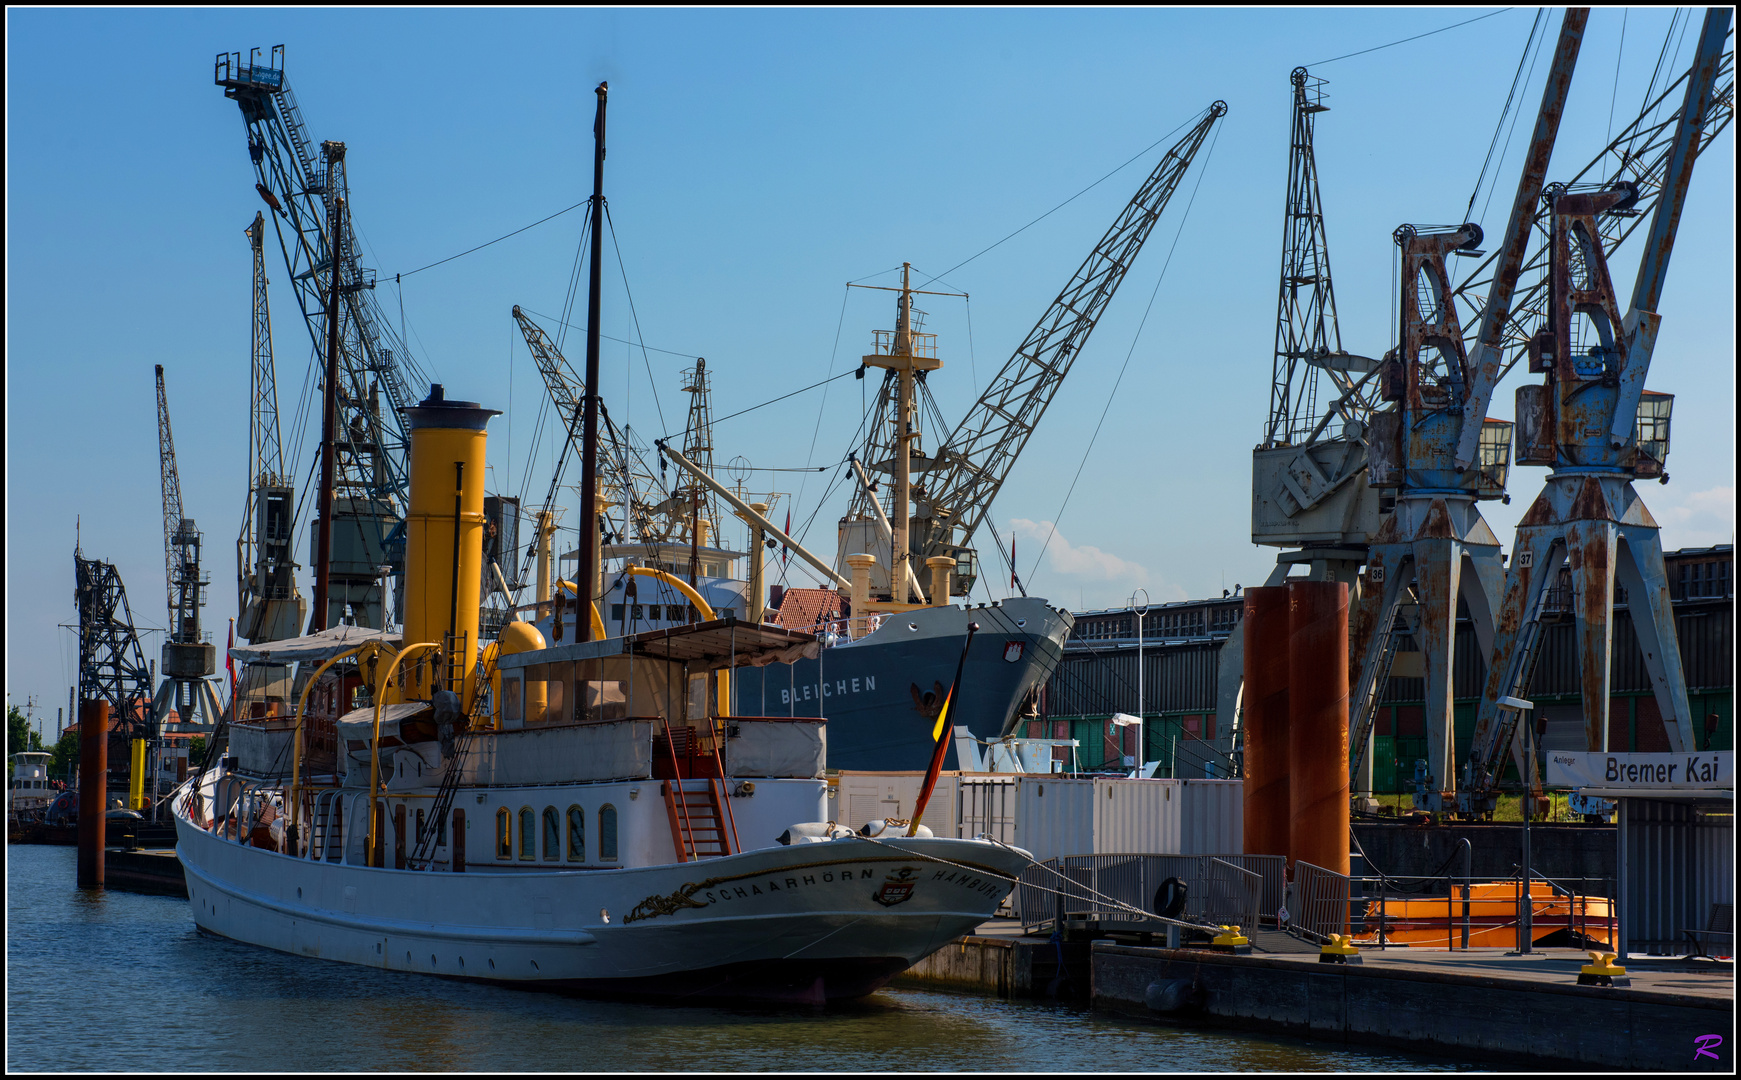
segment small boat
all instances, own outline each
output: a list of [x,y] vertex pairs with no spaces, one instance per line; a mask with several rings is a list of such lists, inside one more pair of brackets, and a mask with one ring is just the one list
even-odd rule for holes
[[[1355,934],[1356,945],[1474,948],[1514,948],[1518,943],[1517,921],[1523,898],[1522,883],[1516,880],[1470,884],[1466,900],[1460,887],[1455,898],[1389,895],[1368,899],[1363,924],[1366,932]],[[1533,945],[1576,947],[1612,947],[1615,932],[1614,907],[1610,898],[1571,895],[1547,881],[1531,880],[1529,891]]]
[[58,793],[46,774],[53,754],[46,752],[26,751],[10,755],[12,767],[7,796],[7,809],[9,818],[15,814],[32,813],[45,809]]

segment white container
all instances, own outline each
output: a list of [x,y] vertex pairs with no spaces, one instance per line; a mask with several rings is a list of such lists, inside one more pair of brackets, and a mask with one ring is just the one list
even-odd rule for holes
[[1016,778],[1016,803],[1013,844],[1030,852],[1040,862],[1059,855],[1093,853],[1095,780],[1089,779],[1066,779],[1024,775]]
[[[835,822],[856,830],[871,821],[890,818],[908,819],[912,817],[923,782],[924,773],[915,771],[874,772],[842,770],[838,775],[833,813]],[[958,835],[957,810],[958,806],[957,773],[943,772],[924,811],[923,822],[936,836],[953,837]]]
[[1113,779],[1071,780],[1023,777],[1018,780],[1014,842],[1042,860],[1056,856],[1099,854],[1153,854],[1218,855],[1241,852],[1243,841],[1242,780]]
[[1243,780],[1179,780],[1181,800],[1179,854],[1221,855],[1243,852]]

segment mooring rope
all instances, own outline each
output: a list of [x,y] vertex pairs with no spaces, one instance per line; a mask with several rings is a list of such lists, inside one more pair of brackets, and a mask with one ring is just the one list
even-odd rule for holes
[[[1031,866],[1044,869],[1085,893],[1105,902],[1108,906],[1116,910],[1184,929],[1204,931],[1220,931],[1220,924],[1195,923],[1171,918],[1137,908],[1071,880],[1060,871],[1034,859],[1024,851],[991,837],[980,837],[985,841],[1026,859]],[[929,854],[900,847],[864,835],[856,835],[856,839],[887,847],[908,856],[935,861],[974,872],[985,873],[985,868],[972,866]],[[1068,898],[1073,894],[1030,882],[1027,887],[1058,896]],[[1020,884],[1019,877],[1010,879],[1013,884]],[[996,877],[1004,875],[991,871]]]

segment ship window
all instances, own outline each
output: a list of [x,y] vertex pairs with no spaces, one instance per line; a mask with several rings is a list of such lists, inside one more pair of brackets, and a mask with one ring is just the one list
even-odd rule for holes
[[631,606],[631,619],[638,621],[643,619],[643,605],[636,603]]
[[579,806],[569,806],[567,813],[567,860],[571,862],[585,862],[585,835],[584,812]]
[[512,854],[510,813],[505,807],[497,810],[497,857],[502,859],[511,858]]
[[613,621],[622,622],[624,615],[624,604],[613,604],[611,607],[611,613],[610,617]]
[[551,665],[553,678],[548,679],[545,723],[560,723],[564,716],[564,700],[567,681],[555,671],[557,665]]
[[561,831],[557,811],[552,807],[547,807],[543,812],[543,861],[558,861],[560,857]]
[[516,725],[522,720],[522,680],[517,676],[502,679],[504,721],[511,726]]
[[599,848],[601,861],[613,862],[618,859],[618,833],[617,810],[610,804],[605,804],[598,811],[599,827]]
[[536,813],[529,807],[523,807],[519,813],[519,825],[520,829],[519,844],[519,856],[521,860],[531,860],[535,858],[536,831]]
[[416,845],[421,849],[425,835],[425,820],[426,814],[424,808],[418,808],[416,812],[416,828],[415,837]]

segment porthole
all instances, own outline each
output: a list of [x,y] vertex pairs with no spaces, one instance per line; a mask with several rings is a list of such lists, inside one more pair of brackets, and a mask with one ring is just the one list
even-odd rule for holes
[[300,900],[303,896],[303,891],[302,887],[297,887],[297,895]]
[[530,963],[534,970],[540,970],[535,960],[531,960]]
[[435,954],[431,954],[431,966],[433,967],[437,965],[437,958]]
[[488,961],[489,969],[493,970],[496,968],[492,957]]
[[1019,628],[1021,627],[1025,627],[1027,619],[1018,619],[1016,624]]
[[906,625],[910,632],[917,632],[919,628],[916,623],[910,622]]

